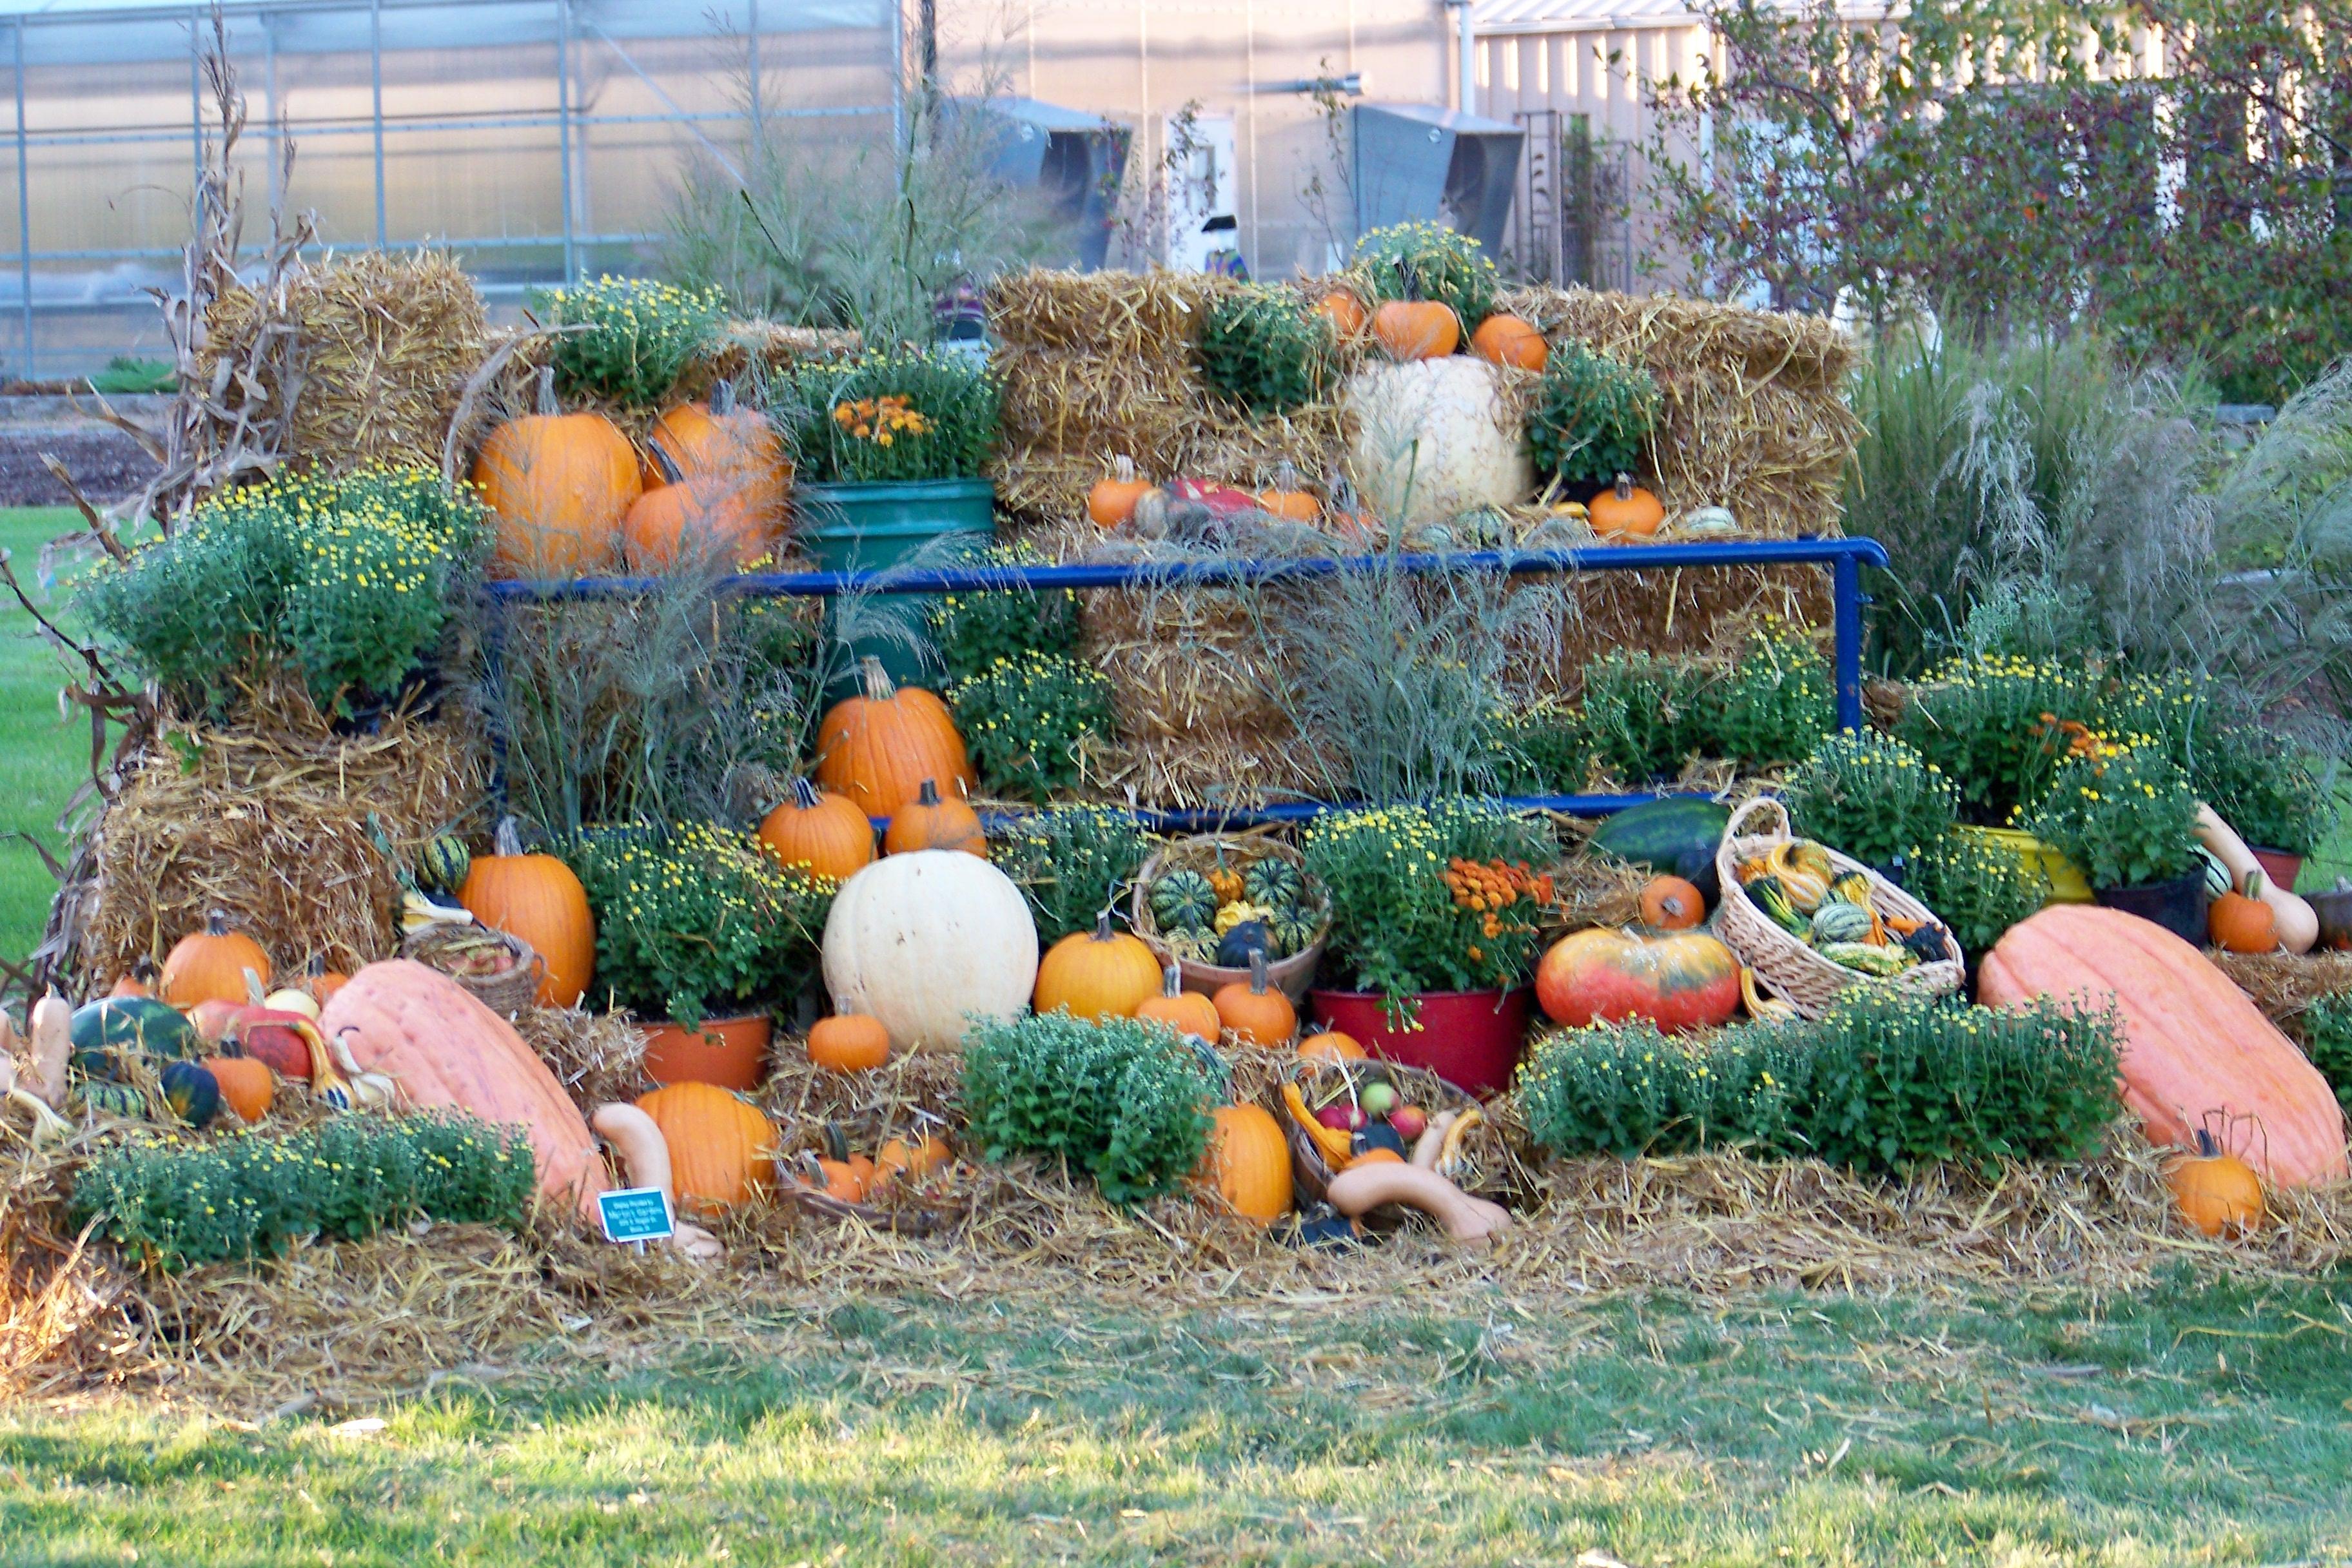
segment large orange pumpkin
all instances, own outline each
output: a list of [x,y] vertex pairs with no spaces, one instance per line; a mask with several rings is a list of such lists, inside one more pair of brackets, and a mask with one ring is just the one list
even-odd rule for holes
[[1980,964],[1978,997],[1987,1006],[2022,1004],[2042,995],[2116,1006],[2123,1023],[2121,1098],[2156,1143],[2189,1148],[2210,1118],[2224,1125],[2223,1145],[2274,1186],[2318,1185],[2347,1175],[2345,1117],[2327,1082],[2228,977],[2192,945],[2147,920],[2096,906],[2055,905],[2007,931]]
[[642,482],[647,489],[679,479],[723,480],[764,535],[780,524],[793,472],[779,431],[763,415],[736,405],[732,382],[720,380],[708,403],[681,404],[662,413],[649,434]]
[[927,849],[957,851],[987,858],[987,845],[979,815],[961,798],[941,799],[936,781],[928,777],[921,782],[916,800],[902,804],[893,815],[884,837],[885,853],[897,854]]
[[205,930],[182,937],[167,956],[159,980],[162,1000],[184,1011],[209,999],[244,1005],[250,999],[246,972],[251,969],[261,994],[268,990],[272,969],[267,953],[254,938],[230,929],[226,911],[215,910],[207,915]]
[[1540,331],[1522,318],[1502,312],[1487,315],[1472,335],[1472,353],[1496,364],[1537,372],[1546,369],[1549,346]]
[[773,1182],[776,1128],[756,1107],[732,1092],[709,1084],[681,1081],[646,1094],[635,1103],[659,1126],[668,1149],[679,1207],[723,1209],[740,1205]]
[[895,689],[878,659],[868,656],[862,664],[863,694],[836,703],[822,719],[817,742],[819,784],[848,797],[870,817],[889,817],[904,804],[918,799],[923,780],[929,779],[948,794],[967,795],[978,783],[950,710],[936,694],[918,688]]
[[551,371],[541,373],[540,412],[507,422],[492,431],[477,458],[471,478],[497,521],[492,571],[499,575],[562,578],[592,573],[606,565],[614,552],[617,529],[642,489],[637,457],[627,438],[601,414],[557,412]]
[[721,476],[697,476],[645,491],[630,507],[621,526],[624,557],[630,570],[643,574],[668,571],[684,561],[691,566],[716,565],[723,553],[726,563],[740,570],[761,559],[771,549],[771,527],[747,500],[740,481]]
[[1269,1112],[1255,1103],[1216,1106],[1205,1152],[1193,1177],[1200,1184],[1213,1189],[1240,1215],[1264,1226],[1288,1212],[1292,1202],[1292,1171],[1288,1146],[1279,1125]]
[[609,1184],[588,1125],[548,1068],[511,1026],[448,976],[411,960],[392,960],[365,966],[326,1005],[318,1026],[328,1040],[340,1040],[361,1071],[389,1077],[402,1110],[461,1110],[493,1126],[520,1126],[531,1142],[541,1195],[591,1210],[594,1194]]
[[1130,933],[1113,931],[1109,910],[1100,911],[1095,931],[1065,936],[1048,951],[1039,963],[1033,1002],[1039,1014],[1063,1009],[1081,1019],[1134,1016],[1141,1005],[1161,992],[1162,968],[1148,946]]
[[836,880],[845,879],[876,858],[873,822],[845,796],[817,790],[806,778],[794,778],[792,796],[763,818],[757,834],[760,840],[782,865],[801,868]]
[[546,965],[537,996],[541,1005],[567,1008],[578,1005],[594,976],[595,926],[583,885],[561,859],[547,854],[523,854],[514,819],[502,819],[495,835],[495,855],[475,857],[458,893],[458,902],[485,924],[520,937],[538,952]]
[[1719,1025],[1730,1019],[1740,1005],[1739,963],[1730,950],[1711,935],[1694,931],[1652,935],[1594,927],[1571,933],[1551,947],[1538,965],[1536,995],[1547,1016],[1571,1027],[1635,1017],[1648,1018],[1668,1031]]
[[1460,343],[1461,322],[1449,306],[1433,301],[1391,301],[1381,304],[1372,318],[1372,333],[1391,359],[1402,362],[1438,359],[1452,355]]

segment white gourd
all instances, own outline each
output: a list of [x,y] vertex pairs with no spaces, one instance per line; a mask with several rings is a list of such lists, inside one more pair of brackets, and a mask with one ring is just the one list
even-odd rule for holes
[[822,942],[823,972],[837,1014],[866,1014],[881,1022],[898,1050],[960,1048],[972,1017],[1012,1018],[1023,1013],[1034,989],[1039,961],[1039,941],[1026,900],[1010,879],[985,859],[956,851],[926,850],[889,855],[854,873],[836,892]]
[[1381,519],[1412,526],[1446,521],[1485,507],[1511,505],[1527,500],[1534,488],[1534,469],[1523,448],[1521,426],[1504,395],[1504,373],[1483,358],[1459,355],[1409,363],[1370,363],[1349,379],[1343,398],[1353,429],[1349,474],[1366,509]]

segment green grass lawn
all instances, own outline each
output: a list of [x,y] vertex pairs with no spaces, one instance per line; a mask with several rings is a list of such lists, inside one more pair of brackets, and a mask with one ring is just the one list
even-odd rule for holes
[[772,1326],[770,1352],[724,1355],[684,1346],[656,1368],[462,1382],[381,1407],[251,1424],[153,1407],[0,1415],[0,1563],[227,1564],[1116,1563],[1568,1563],[1594,1550],[1635,1565],[2315,1563],[2352,1558],[2352,1315],[2339,1289],[2187,1289],[2146,1300],[1940,1307],[1811,1297],[1519,1306],[1457,1319],[1306,1304],[1136,1316],[1034,1303],[862,1301]]
[[[31,834],[62,859],[65,847],[55,820],[87,774],[89,730],[87,713],[77,707],[70,719],[60,713],[58,695],[71,671],[41,638],[31,618],[0,585],[0,833]],[[21,961],[39,941],[56,884],[37,851],[20,838],[0,839],[0,956]],[[80,514],[68,508],[0,509],[0,545],[13,552],[12,565],[20,582],[39,599],[38,556],[42,543],[79,525]],[[56,614],[58,595],[51,595],[44,613]]]

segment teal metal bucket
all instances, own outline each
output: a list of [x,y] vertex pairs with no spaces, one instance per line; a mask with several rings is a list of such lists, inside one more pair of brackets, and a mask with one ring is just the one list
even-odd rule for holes
[[[934,481],[803,485],[794,497],[803,521],[797,535],[819,569],[828,571],[881,571],[919,559],[925,565],[950,565],[971,560],[993,542],[993,485],[992,480],[980,479]],[[926,625],[937,595],[876,594],[846,605],[838,598],[827,600],[825,634],[845,645],[846,658],[832,695],[844,696],[855,686],[854,673],[865,657],[877,658],[896,684],[929,685],[937,681],[935,657]]]

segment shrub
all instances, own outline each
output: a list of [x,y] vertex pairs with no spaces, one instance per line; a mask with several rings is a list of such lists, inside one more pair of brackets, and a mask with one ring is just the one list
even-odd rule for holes
[[1957,822],[1958,794],[1940,770],[1903,742],[1868,732],[1847,732],[1828,737],[1788,780],[1784,793],[1796,830],[1874,866],[1885,867],[1908,860],[1925,846],[1944,837]]
[[2057,724],[2088,716],[2093,696],[2085,679],[2054,663],[2004,657],[1970,657],[1948,661],[1915,690],[1895,732],[1954,783],[1969,820],[1989,826],[2007,826],[2014,811],[2032,808],[2048,788],[2068,743]]
[[1107,905],[1118,906],[1150,853],[1151,842],[1127,813],[1101,805],[1076,805],[1013,818],[996,830],[990,842],[991,859],[1023,890],[1035,919],[1041,942],[1049,944],[1066,935],[1094,929],[1097,913]]
[[1656,414],[1659,392],[1647,372],[1588,350],[1575,342],[1561,342],[1551,351],[1525,426],[1525,443],[1538,475],[1557,475],[1568,487],[1591,488],[1611,484],[1619,472],[1639,473]]
[[802,482],[826,483],[934,480],[980,477],[985,470],[998,428],[998,384],[982,363],[953,350],[872,351],[858,358],[805,363],[782,373],[767,387],[770,410],[793,449]]
[[1532,1137],[1554,1153],[1665,1154],[1738,1146],[1766,1156],[1815,1155],[1835,1164],[1877,1173],[1948,1160],[1983,1168],[2001,1160],[2068,1160],[2093,1152],[2116,1109],[2118,1023],[2112,1012],[2086,1013],[2046,1000],[2002,1012],[1885,993],[1855,992],[1819,1021],[1733,1026],[1711,1036],[1666,1040],[1646,1023],[1572,1029],[1540,1041],[1521,1079],[1521,1100]]
[[1051,1015],[976,1024],[964,1044],[963,1091],[972,1137],[992,1161],[1022,1152],[1041,1155],[1089,1173],[1110,1202],[1129,1204],[1166,1192],[1181,1182],[1201,1159],[1211,1121],[1206,1109],[1219,1098],[1198,1055],[1173,1030],[1124,1017],[1088,1024],[1058,1010]]
[[692,1028],[711,1014],[789,995],[811,973],[835,885],[802,868],[781,867],[751,836],[708,823],[662,826],[636,825],[590,829],[567,846],[563,854],[587,890],[596,926],[598,984],[614,1001],[647,1017],[666,1017]]
[[671,284],[605,276],[587,284],[532,289],[527,299],[542,325],[583,329],[560,333],[551,340],[551,357],[560,388],[569,396],[596,399],[638,408],[656,407],[663,402],[688,364],[717,339],[724,316],[725,300],[718,289],[686,289]]
[[1833,680],[1829,660],[1808,635],[1774,617],[1751,631],[1737,662],[1717,676],[1708,695],[1702,748],[1707,754],[1733,759],[1759,767],[1794,762],[1810,754],[1835,724]]
[[2155,750],[2096,743],[2094,751],[2067,758],[2045,797],[2027,820],[2029,829],[2073,859],[2095,889],[2135,887],[2165,882],[2187,875],[2200,866],[2196,795],[2183,772]]
[[2311,1063],[2329,1083],[2348,1117],[2352,1115],[2352,995],[2338,994],[2317,998],[2304,1013],[2299,1021],[2300,1038]]
[[1312,401],[1325,393],[1334,373],[1337,345],[1329,319],[1311,309],[1293,290],[1271,285],[1247,285],[1212,301],[1202,324],[1199,348],[1203,375],[1209,386],[1258,415],[1279,415]]
[[2009,929],[2033,915],[2045,905],[2048,880],[2037,863],[2031,865],[2015,854],[1970,833],[1948,831],[1921,847],[1907,868],[1906,888],[1938,917],[1972,958],[1989,951]]
[[245,1131],[194,1142],[163,1139],[107,1147],[91,1159],[75,1181],[71,1207],[76,1226],[97,1223],[99,1233],[146,1268],[164,1270],[280,1253],[300,1237],[355,1238],[415,1217],[448,1223],[488,1223],[517,1229],[529,1214],[536,1182],[532,1150],[520,1128],[494,1129],[468,1117],[430,1113],[388,1121],[348,1115],[283,1135]]
[[2198,794],[2250,844],[2307,857],[2333,831],[2339,809],[2335,797],[2294,742],[2252,723],[2226,723],[2215,728],[2196,759],[2190,773]]
[[[929,613],[932,640],[942,661],[945,686],[988,672],[1002,660],[1017,660],[1033,652],[1076,658],[1083,647],[1079,595],[1071,589],[1039,591],[1022,588],[945,595],[933,603]],[[985,565],[1040,564],[1034,552],[998,546],[988,552]]]
[[1575,794],[1586,789],[1593,760],[1593,748],[1580,711],[1556,698],[1543,698],[1502,709],[1492,715],[1489,738],[1496,784],[1500,793],[1514,795]]
[[1585,731],[1596,760],[1617,779],[1632,785],[1676,775],[1689,758],[1706,748],[1713,728],[1708,674],[1694,664],[1637,650],[1612,652],[1586,665],[1581,706]]
[[1416,220],[1373,230],[1361,235],[1354,247],[1350,268],[1376,300],[1426,300],[1445,304],[1454,311],[1465,341],[1493,308],[1496,271],[1477,240],[1435,223]]
[[1043,803],[1058,791],[1074,789],[1085,780],[1094,752],[1117,731],[1109,680],[1097,668],[1069,657],[1031,651],[1016,659],[1001,658],[989,668],[953,685],[946,693],[978,772],[992,794]]

